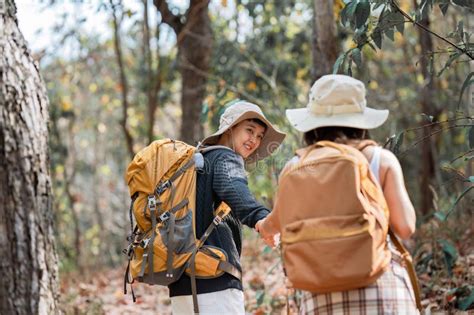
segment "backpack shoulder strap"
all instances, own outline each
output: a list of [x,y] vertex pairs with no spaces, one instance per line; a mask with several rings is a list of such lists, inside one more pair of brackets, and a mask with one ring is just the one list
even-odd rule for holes
[[210,145],[212,146],[200,147],[198,145],[197,151],[201,153],[202,154],[204,154],[217,149],[221,149],[228,150],[232,152],[234,152],[232,149],[226,146],[222,145]]
[[360,151],[364,150],[366,147],[371,146],[378,146],[378,145],[375,141],[367,139],[368,140],[363,140],[356,144],[358,145],[354,146]]
[[409,276],[413,289],[415,297],[416,305],[418,310],[422,311],[421,298],[421,293],[415,270],[413,263],[412,258],[410,254],[399,240],[391,229],[389,229],[390,238],[392,242],[400,253],[405,263],[405,267]]

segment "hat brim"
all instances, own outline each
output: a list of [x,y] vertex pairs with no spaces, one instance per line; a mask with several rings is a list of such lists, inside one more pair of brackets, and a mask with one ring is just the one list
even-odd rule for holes
[[286,134],[280,131],[276,128],[263,116],[259,113],[254,111],[246,111],[236,119],[230,125],[220,129],[211,135],[203,139],[200,145],[213,145],[217,144],[221,135],[231,128],[235,126],[239,123],[246,120],[251,119],[258,119],[264,123],[267,128],[259,146],[256,151],[251,154],[246,160],[249,162],[255,162],[264,158],[270,155],[278,148],[285,138]]
[[389,112],[388,110],[379,110],[367,107],[366,106],[363,113],[354,113],[325,115],[316,115],[307,109],[309,108],[290,109],[286,110],[286,115],[292,126],[300,132],[306,132],[316,128],[333,126],[342,127],[349,127],[361,129],[373,129],[379,127],[387,120]]

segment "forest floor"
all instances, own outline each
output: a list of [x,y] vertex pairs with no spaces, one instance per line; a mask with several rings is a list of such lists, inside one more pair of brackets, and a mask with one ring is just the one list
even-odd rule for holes
[[[97,270],[86,275],[72,274],[62,274],[61,289],[61,303],[63,311],[67,314],[171,314],[171,308],[167,288],[140,284],[133,284],[137,300],[134,304],[128,287],[128,295],[123,295],[123,278],[125,267],[113,269]],[[254,232],[246,230],[242,257],[244,290],[247,313],[256,315],[271,314],[286,314],[287,291],[278,252],[266,247]],[[423,293],[423,306],[427,310],[426,314],[474,314],[474,310],[463,312],[457,309],[459,301],[467,301],[474,296],[474,292],[464,292],[473,286],[472,279],[474,272],[474,254],[472,241],[467,241],[468,248],[464,256],[462,250],[456,261],[451,274],[433,279],[433,272],[418,274]],[[468,231],[466,235],[472,235],[472,231]],[[432,263],[429,268],[437,268]],[[290,297],[290,305],[294,305]],[[439,275],[444,273],[435,273]]]

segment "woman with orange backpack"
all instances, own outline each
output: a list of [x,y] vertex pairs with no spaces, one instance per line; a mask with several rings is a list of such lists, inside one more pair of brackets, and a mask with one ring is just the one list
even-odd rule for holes
[[278,190],[273,211],[267,218],[259,222],[256,227],[267,243],[272,243],[274,234],[281,233],[281,239],[284,268],[293,287],[302,290],[300,310],[302,314],[343,314],[356,312],[360,314],[417,314],[420,306],[416,282],[412,268],[410,277],[404,266],[411,258],[390,230],[400,238],[407,239],[414,233],[416,220],[414,208],[407,193],[400,164],[394,154],[369,140],[367,130],[377,128],[385,122],[388,116],[388,110],[376,110],[366,106],[365,88],[362,82],[346,75],[326,75],[315,82],[310,91],[309,103],[306,108],[287,110],[286,115],[293,127],[303,133],[307,147],[297,151],[297,155],[287,163],[280,176]]

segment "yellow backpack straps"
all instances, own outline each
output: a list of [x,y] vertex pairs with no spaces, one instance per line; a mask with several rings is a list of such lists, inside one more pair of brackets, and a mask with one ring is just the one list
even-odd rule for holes
[[[222,202],[221,203],[214,213],[215,214],[213,222],[209,226],[199,240],[196,241],[196,245],[192,253],[191,257],[189,261],[189,267],[191,271],[190,275],[191,283],[191,289],[193,298],[194,312],[195,314],[199,314],[199,310],[197,298],[196,277],[195,259],[197,253],[212,232],[222,221],[226,216],[230,213],[231,209],[226,203]],[[241,281],[241,272],[234,266],[228,262],[220,260],[219,265],[219,269],[232,275]]]

